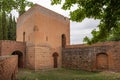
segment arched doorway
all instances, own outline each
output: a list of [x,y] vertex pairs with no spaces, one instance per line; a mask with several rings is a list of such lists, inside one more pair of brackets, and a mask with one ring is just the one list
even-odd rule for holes
[[18,66],[19,68],[23,68],[23,53],[19,51],[15,51],[11,54],[14,55],[18,55]]
[[53,56],[54,68],[57,68],[58,66],[58,53],[54,52],[56,53],[53,53]]
[[108,55],[105,53],[99,53],[98,55],[97,53],[96,60],[96,64],[98,65],[96,65],[98,70],[107,70],[108,68]]
[[65,34],[62,34],[62,47],[64,48],[66,44],[66,38]]

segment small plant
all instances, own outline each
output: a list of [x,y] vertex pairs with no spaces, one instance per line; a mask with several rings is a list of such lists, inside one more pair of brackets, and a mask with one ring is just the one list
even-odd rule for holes
[[21,79],[22,80],[27,80],[27,77],[26,76]]

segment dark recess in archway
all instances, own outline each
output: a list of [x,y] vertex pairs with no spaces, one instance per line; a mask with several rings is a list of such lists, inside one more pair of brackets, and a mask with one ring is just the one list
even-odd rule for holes
[[14,55],[18,55],[18,66],[19,68],[23,68],[23,53],[19,51],[15,51],[11,54]]
[[58,53],[54,52],[56,53],[53,53],[53,57],[54,63],[54,68],[57,68],[58,66]]
[[25,32],[23,32],[23,42],[25,42]]
[[65,34],[62,34],[61,38],[62,36],[62,48],[65,48],[66,44],[66,38]]

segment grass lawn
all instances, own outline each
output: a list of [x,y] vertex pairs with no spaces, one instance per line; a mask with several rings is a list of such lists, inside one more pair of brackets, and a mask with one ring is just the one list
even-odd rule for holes
[[62,69],[47,71],[42,71],[36,72],[29,70],[24,69],[20,69],[17,75],[18,80],[120,80],[120,73],[110,72],[104,71],[106,72],[91,72],[80,70],[75,70],[63,69],[62,67]]

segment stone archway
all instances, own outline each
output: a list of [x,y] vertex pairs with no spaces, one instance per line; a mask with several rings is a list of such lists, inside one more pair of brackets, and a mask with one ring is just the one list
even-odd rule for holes
[[23,53],[19,51],[15,51],[11,54],[14,55],[18,55],[18,68],[23,68]]
[[53,56],[54,68],[57,68],[58,66],[58,53],[54,52],[56,53],[53,53]]
[[107,70],[108,68],[108,55],[105,53],[99,53],[98,55],[97,53],[96,60],[96,65],[97,63],[96,67],[97,65],[97,70],[103,71],[101,70]]

